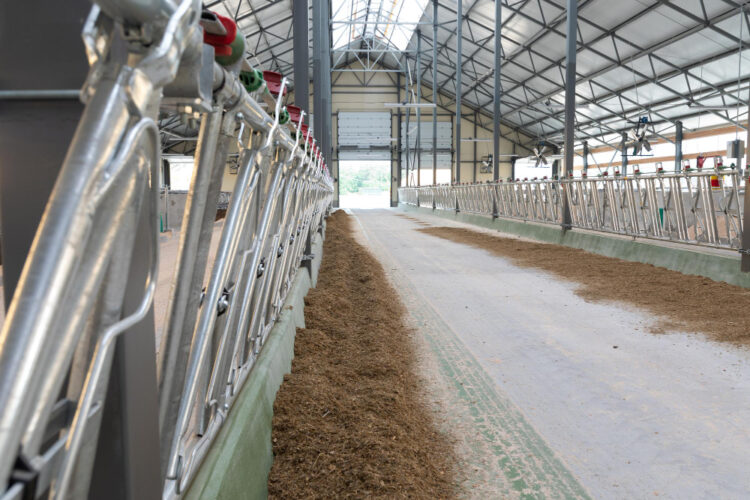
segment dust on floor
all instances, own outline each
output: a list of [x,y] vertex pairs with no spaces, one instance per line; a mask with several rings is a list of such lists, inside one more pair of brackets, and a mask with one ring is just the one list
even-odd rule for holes
[[[512,260],[516,265],[540,269],[581,286],[575,292],[586,301],[612,301],[628,304],[657,316],[658,321],[652,333],[663,333],[669,329],[703,333],[713,340],[741,345],[750,345],[750,290],[696,275],[689,275],[648,264],[617,259],[559,245],[533,242],[483,233],[462,228],[446,227],[416,229],[433,236],[483,249]],[[731,314],[724,314],[728,304],[731,304]]]
[[408,216],[408,215],[396,213],[395,215],[401,218],[408,220],[417,224],[424,227],[432,227],[432,224],[426,222],[422,220]]
[[306,329],[298,329],[291,375],[287,375],[274,403],[273,436],[274,461],[269,478],[269,496],[277,498],[383,497],[446,498],[455,496],[455,453],[447,437],[438,431],[418,378],[413,343],[404,319],[405,310],[387,281],[380,263],[352,237],[351,217],[339,210],[329,218],[319,285],[306,298]]

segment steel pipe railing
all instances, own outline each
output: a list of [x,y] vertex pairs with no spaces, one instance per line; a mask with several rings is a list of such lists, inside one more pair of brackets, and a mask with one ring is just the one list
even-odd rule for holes
[[413,187],[399,187],[399,199],[403,204],[550,224],[562,224],[562,192],[568,197],[573,228],[723,248],[739,249],[743,229],[742,198],[744,194],[744,181],[736,169],[697,169],[674,173],[638,174],[627,177],[570,178],[559,180],[540,180]]
[[[85,24],[83,36],[92,70],[81,94],[87,104],[50,199],[0,333],[0,495],[0,499],[87,497],[103,418],[103,408],[118,338],[148,317],[154,295],[159,256],[158,233],[160,146],[156,122],[164,88],[177,82],[183,97],[173,98],[164,111],[202,109],[201,128],[162,341],[152,390],[159,393],[158,414],[143,416],[158,422],[163,484],[163,498],[180,497],[188,487],[260,353],[316,233],[321,231],[333,197],[333,181],[310,135],[302,136],[303,114],[295,124],[280,124],[285,81],[277,99],[262,87],[249,93],[238,80],[238,66],[226,68],[195,56],[204,50],[200,24],[201,4],[195,0],[161,1],[149,6],[138,0],[108,1],[96,1]],[[240,157],[240,166],[208,282],[203,285],[220,186],[229,150],[236,142]],[[137,249],[146,248],[150,263],[140,302],[132,311],[126,307],[126,290]],[[109,41],[124,22],[130,26],[127,62],[109,54]],[[214,96],[188,92],[197,75],[206,76]],[[136,238],[143,223],[149,239]],[[64,413],[70,407],[71,421],[55,417]],[[32,470],[16,470],[21,463]]]

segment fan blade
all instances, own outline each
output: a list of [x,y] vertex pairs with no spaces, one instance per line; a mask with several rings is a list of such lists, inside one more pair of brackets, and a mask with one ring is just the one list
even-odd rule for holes
[[547,149],[547,146],[545,145],[543,145],[541,150],[540,152],[540,156],[543,156]]
[[540,153],[537,148],[538,147],[534,147],[533,149],[534,153],[534,156],[537,157],[541,154]]
[[645,139],[643,139],[643,146],[645,147],[646,151],[651,152],[652,150],[650,143]]
[[637,141],[639,137],[638,136],[637,131],[636,133],[635,129],[630,129],[628,133],[628,136],[632,139]]
[[543,156],[540,157],[542,164],[546,166],[547,165],[547,161],[545,157]]

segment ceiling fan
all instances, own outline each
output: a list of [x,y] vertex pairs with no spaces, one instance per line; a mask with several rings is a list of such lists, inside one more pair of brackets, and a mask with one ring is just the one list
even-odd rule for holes
[[652,152],[652,148],[646,136],[648,132],[648,123],[649,125],[648,117],[642,115],[638,121],[635,128],[629,130],[628,135],[632,141],[625,146],[633,146],[633,151],[630,156],[636,156],[640,155],[644,149],[648,152]]

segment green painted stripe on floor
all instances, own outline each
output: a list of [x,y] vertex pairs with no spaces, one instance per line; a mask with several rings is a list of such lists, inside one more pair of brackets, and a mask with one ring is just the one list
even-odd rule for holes
[[[488,458],[484,449],[492,450],[496,462],[505,476],[501,481],[523,499],[583,499],[591,497],[584,488],[513,403],[498,391],[494,381],[484,370],[468,349],[434,309],[422,298],[421,294],[403,273],[390,273],[390,277],[400,292],[402,300],[417,324],[430,326],[421,330],[437,360],[440,374],[452,385],[459,399],[468,407],[472,420],[472,424],[482,437],[484,443],[473,443],[474,456],[469,459],[473,467],[482,468]],[[379,247],[379,256],[390,261],[387,268],[396,268],[396,262],[381,244],[368,236],[369,243]]]

